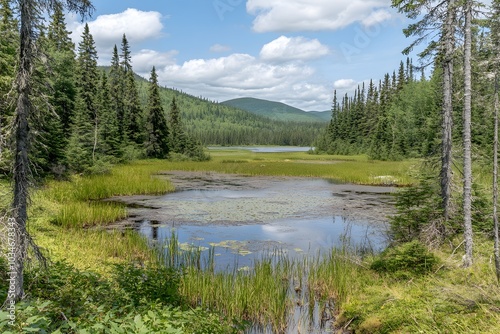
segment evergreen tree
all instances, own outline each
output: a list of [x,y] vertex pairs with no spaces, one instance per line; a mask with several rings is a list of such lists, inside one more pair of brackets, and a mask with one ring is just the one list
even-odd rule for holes
[[105,156],[112,156],[118,158],[121,156],[118,120],[115,110],[111,106],[111,95],[110,93],[108,79],[105,72],[103,70],[100,80],[97,99],[99,108],[100,122],[98,142],[99,142],[99,153]]
[[153,67],[149,81],[150,81],[148,107],[147,130],[148,138],[146,142],[146,152],[149,157],[160,158],[166,158],[169,152],[169,145],[168,141],[169,137],[169,132],[163,108],[159,91],[158,79],[155,68]]
[[174,96],[171,102],[170,106],[169,121],[170,145],[172,152],[184,154],[187,153],[187,138],[182,126],[180,111],[177,105],[176,101]]
[[92,35],[90,33],[88,24],[86,24],[82,35],[82,39],[78,47],[77,72],[76,70],[77,84],[77,100],[71,135],[67,151],[67,157],[69,166],[72,170],[80,172],[91,166],[96,157],[95,157],[98,141],[98,130],[99,120],[98,116],[97,93],[98,78],[97,65],[97,53]]
[[121,45],[120,64],[121,71],[120,74],[121,81],[123,85],[123,138],[127,141],[139,144],[143,142],[141,125],[142,121],[142,109],[140,104],[138,91],[134,74],[131,62],[131,53],[129,44],[125,34],[123,34]]
[[[44,10],[52,10],[55,3],[61,1],[46,1],[26,0],[19,2],[20,28],[18,65],[16,76],[16,89],[18,93],[15,114],[15,122],[14,126],[15,138],[13,180],[13,192],[12,213],[16,222],[15,231],[17,251],[11,269],[14,274],[13,283],[12,301],[20,300],[24,295],[24,262],[27,256],[27,248],[31,245],[37,258],[44,258],[30,237],[26,227],[28,216],[28,204],[30,184],[29,175],[29,167],[30,163],[29,154],[31,139],[29,121],[32,117],[33,107],[33,71],[38,55],[36,51],[36,37],[39,33],[40,13]],[[90,2],[86,0],[65,1],[67,9],[77,11],[83,15],[92,7]]]
[[117,117],[119,129],[119,135],[122,140],[125,136],[124,135],[125,131],[124,122],[124,89],[125,91],[124,82],[125,82],[124,78],[123,71],[120,65],[120,61],[117,47],[115,44],[114,46],[109,75],[110,97],[110,105]]
[[63,134],[62,141],[70,135],[71,124],[71,120],[73,116],[76,93],[75,80],[74,76],[76,64],[74,50],[74,45],[69,36],[71,32],[67,31],[61,4],[56,3],[54,11],[51,17],[51,21],[48,28],[46,48],[49,56],[49,66],[51,70],[49,73],[49,78],[53,92],[50,103],[59,117],[62,126]]
[[0,171],[6,172],[10,170],[11,155],[9,150],[7,137],[9,124],[11,123],[14,107],[13,85],[15,76],[16,53],[17,41],[18,37],[17,22],[15,21],[9,0],[0,0]]

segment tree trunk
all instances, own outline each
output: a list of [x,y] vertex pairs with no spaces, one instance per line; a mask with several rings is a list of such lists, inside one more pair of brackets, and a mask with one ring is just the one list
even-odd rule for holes
[[449,220],[450,216],[451,191],[452,173],[452,134],[453,120],[452,116],[453,110],[452,101],[453,93],[452,89],[453,75],[454,32],[455,12],[455,0],[448,0],[448,11],[446,21],[443,28],[444,59],[443,60],[443,99],[442,122],[442,154],[441,156],[442,164],[440,176],[442,205],[443,213],[445,222]]
[[499,106],[498,89],[498,79],[499,78],[495,77],[495,93],[494,116],[494,129],[493,158],[494,162],[493,169],[493,209],[494,231],[494,252],[496,273],[497,281],[500,282],[500,249],[499,226],[497,209],[498,203],[498,121]]
[[19,300],[24,296],[23,281],[24,261],[26,254],[28,239],[26,228],[27,217],[27,208],[29,193],[29,159],[28,155],[29,145],[29,126],[28,121],[32,106],[30,100],[32,74],[33,70],[34,50],[34,23],[36,12],[34,3],[30,0],[19,0],[20,18],[20,35],[19,66],[17,71],[16,82],[18,96],[15,114],[15,133],[16,143],[15,143],[13,176],[14,182],[13,216],[16,222],[15,267],[15,286],[14,299]]
[[464,234],[465,246],[465,254],[463,260],[463,266],[468,267],[472,265],[473,259],[473,243],[472,220],[472,169],[471,146],[471,98],[472,94],[471,79],[471,56],[472,44],[471,40],[472,36],[471,28],[472,14],[472,0],[467,0],[465,4],[465,31],[464,66],[464,92],[463,131],[464,161],[463,174],[464,172],[463,189]]

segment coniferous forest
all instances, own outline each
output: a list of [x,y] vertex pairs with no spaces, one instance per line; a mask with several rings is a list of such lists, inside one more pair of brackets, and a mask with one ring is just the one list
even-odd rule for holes
[[[105,67],[97,66],[98,56],[92,34],[87,24],[83,32],[81,42],[75,47],[69,36],[61,6],[57,6],[51,16],[47,26],[42,28],[36,43],[37,52],[43,55],[37,59],[34,89],[37,96],[35,108],[37,112],[32,115],[30,122],[32,130],[33,144],[30,150],[32,166],[38,176],[53,175],[60,176],[68,172],[85,172],[92,173],[104,170],[114,163],[147,157],[204,160],[209,158],[201,145],[310,145],[321,130],[321,124],[300,123],[275,121],[175,90],[160,87],[154,67],[148,80],[138,77],[133,70],[129,43],[125,34],[119,44],[114,46],[111,64]],[[13,121],[14,95],[11,89],[15,76],[16,53],[19,34],[16,21],[8,1],[3,1],[0,9],[2,21],[0,28],[2,35],[0,54],[1,64],[0,94],[11,98],[2,99],[0,122],[0,149],[2,174],[10,171],[9,129]]]
[[[485,3],[468,0],[391,0],[392,8],[412,22],[401,32],[409,39],[402,61],[382,77],[363,81],[350,93],[333,92],[330,122],[292,122],[271,119],[161,85],[161,70],[153,65],[146,79],[134,73],[133,56],[126,34],[114,45],[110,64],[101,65],[91,29],[86,23],[78,46],[73,42],[65,22],[65,12],[77,13],[84,19],[94,11],[90,0],[0,0],[0,301],[0,333],[274,333],[308,332],[377,333],[500,333],[500,224],[498,220],[498,163],[500,47],[500,0]],[[310,151],[253,152],[236,147],[207,149],[208,145],[277,145],[312,146]],[[308,243],[310,253],[294,242]],[[231,264],[218,268],[218,258]],[[236,235],[235,240],[219,240]]]

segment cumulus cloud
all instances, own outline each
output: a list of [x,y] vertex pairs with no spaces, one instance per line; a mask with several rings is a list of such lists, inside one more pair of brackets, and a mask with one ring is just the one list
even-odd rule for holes
[[144,49],[132,55],[132,62],[134,67],[134,71],[146,77],[151,70],[154,65],[157,68],[163,68],[167,66],[175,64],[175,57],[178,53],[177,51],[163,52],[163,53],[153,50],[148,49]]
[[372,12],[372,13],[367,17],[362,20],[362,24],[366,27],[375,26],[373,25],[379,24],[392,18],[392,14],[388,11],[384,9],[383,9]]
[[340,79],[336,81],[335,81],[333,85],[335,89],[344,90],[350,90],[355,88],[358,84],[358,82],[352,79]]
[[210,47],[210,52],[219,53],[227,52],[231,50],[231,47],[224,45],[219,44],[215,44]]
[[246,6],[247,12],[256,17],[253,23],[253,29],[258,32],[281,31],[304,31],[337,30],[356,22],[360,22],[366,25],[380,22],[391,18],[391,13],[386,10],[390,8],[391,3],[387,0],[291,0],[284,1],[279,0],[248,0]]
[[288,103],[301,108],[321,110],[331,102],[331,90],[326,83],[316,82],[314,69],[302,63],[269,63],[247,54],[233,54],[226,57],[207,59],[196,59],[187,61],[182,64],[168,65],[158,71],[160,83],[165,86],[177,88],[197,96],[201,94],[206,97],[220,101],[238,97],[249,96]]
[[267,44],[265,44],[261,50],[260,55],[261,59],[269,61],[307,60],[318,58],[330,53],[328,47],[324,46],[316,39],[309,39],[302,37],[294,37],[290,38],[285,36],[282,36]]
[[[93,21],[88,22],[90,32],[95,40],[98,49],[110,49],[115,44],[119,45],[124,32],[129,42],[134,43],[138,43],[145,40],[161,36],[163,27],[162,21],[162,14],[155,11],[141,11],[133,8],[129,8],[123,12],[116,14],[100,15]],[[78,21],[78,17],[73,17],[73,21],[68,23],[68,28],[73,32],[71,37],[76,44],[80,41],[84,26],[84,24]]]

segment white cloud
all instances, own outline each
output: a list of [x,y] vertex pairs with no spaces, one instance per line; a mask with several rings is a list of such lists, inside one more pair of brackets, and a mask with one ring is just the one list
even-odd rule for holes
[[[114,44],[120,45],[123,34],[125,33],[129,42],[133,44],[152,38],[156,38],[161,36],[163,27],[162,21],[162,14],[155,11],[146,12],[131,8],[129,8],[123,12],[116,14],[100,15],[93,21],[88,22],[90,32],[95,40],[98,49],[104,49],[108,50],[112,48]],[[84,23],[79,22],[77,17],[73,16],[73,21],[68,23],[68,29],[72,31],[72,38],[76,45],[80,41],[84,26]]]
[[144,49],[136,53],[132,54],[132,60],[134,71],[146,77],[147,77],[151,70],[154,65],[157,68],[163,68],[163,67],[175,64],[175,60],[174,58],[178,53],[177,51],[173,51],[161,53],[154,50]]
[[[248,0],[246,6],[248,13],[256,16],[253,25],[253,29],[258,32],[281,31],[304,31],[337,30],[356,22],[360,22],[366,25],[373,22],[379,23],[381,19],[386,20],[391,17],[386,15],[391,13],[386,10],[390,8],[391,2],[387,0],[291,0],[285,1],[281,0]],[[374,12],[379,14],[373,16]]]
[[222,101],[233,98],[248,96],[290,103],[294,106],[301,108],[322,110],[331,103],[331,97],[332,93],[329,85],[316,81],[314,69],[302,63],[294,63],[270,64],[248,54],[233,54],[229,56],[210,59],[196,59],[187,61],[182,64],[168,65],[158,71],[159,79],[162,85],[170,87],[175,87],[196,96],[202,95],[213,100]]
[[335,81],[333,86],[334,86],[335,89],[344,90],[350,90],[355,89],[358,84],[358,82],[352,79],[340,79],[336,81]]
[[210,47],[210,51],[216,53],[220,53],[227,52],[231,50],[231,47],[224,45],[219,44],[215,44]]
[[372,12],[372,13],[367,17],[362,20],[362,24],[366,27],[375,26],[373,25],[379,24],[392,18],[392,14],[388,11],[384,9],[383,9]]
[[261,48],[260,56],[263,60],[272,61],[304,60],[315,59],[330,53],[328,47],[324,46],[316,39],[309,39],[302,37],[295,37],[289,38],[285,36],[282,36],[265,45]]

